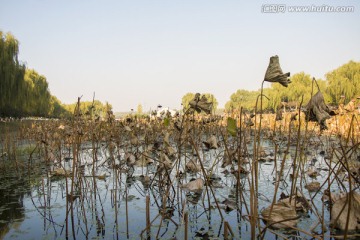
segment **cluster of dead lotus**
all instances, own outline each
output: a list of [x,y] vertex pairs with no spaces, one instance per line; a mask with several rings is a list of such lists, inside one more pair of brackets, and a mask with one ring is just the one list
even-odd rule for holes
[[[303,212],[306,213],[311,209],[311,205],[308,199],[306,199],[302,193],[299,193],[295,196],[289,197],[282,193],[279,201],[262,210],[261,214],[268,225],[274,228],[295,228]],[[349,193],[336,194],[327,192],[324,196],[323,199],[332,205],[331,216],[331,221],[330,225],[333,227],[344,231],[346,229],[350,231],[360,230],[360,194],[354,191]]]
[[[45,160],[55,166],[52,174],[56,176],[67,176],[71,175],[71,171],[66,171],[61,164],[63,159],[73,159],[73,149],[75,144],[77,148],[81,149],[81,145],[91,144],[95,143],[96,148],[104,146],[119,154],[117,156],[108,159],[108,165],[122,170],[132,168],[139,166],[143,167],[152,164],[157,164],[159,172],[172,170],[174,166],[174,161],[178,156],[173,143],[177,137],[181,144],[191,147],[187,137],[192,130],[189,124],[183,123],[181,118],[175,118],[172,120],[173,124],[164,128],[164,122],[158,121],[152,123],[139,121],[135,118],[129,118],[124,121],[117,122],[115,121],[92,121],[82,118],[78,118],[72,121],[51,122],[51,121],[35,125],[29,130],[28,135],[37,142],[37,147],[41,147],[45,155]],[[190,172],[196,173],[201,170],[196,158],[187,163],[185,169]],[[208,140],[204,141],[204,146],[208,149],[218,149],[216,137],[212,135]],[[197,111],[203,109],[204,97],[201,101],[195,103],[194,108]],[[77,169],[85,163],[78,161]],[[183,187],[192,190],[191,183],[189,186],[183,185]],[[216,121],[209,120],[206,124],[211,124]],[[121,161],[112,161],[114,158]],[[118,153],[123,151],[123,155]],[[95,159],[94,164],[98,161]]]
[[[320,130],[324,130],[327,129],[326,122],[332,115],[336,115],[336,113],[328,107],[325,103],[324,98],[319,88],[318,91],[315,95],[314,94],[304,109],[305,117],[305,121],[310,121],[317,122],[320,126]],[[265,75],[264,81],[280,83],[282,86],[287,87],[291,82],[289,79],[290,73],[283,73],[279,63],[279,59],[277,55],[270,58],[270,62]],[[279,109],[276,114],[276,120],[282,120],[282,115],[281,110]],[[297,113],[296,113],[290,118],[295,121]]]
[[[252,120],[257,118],[255,114],[241,118],[242,126],[234,119],[228,119],[226,127],[220,125],[217,118],[204,118],[197,122],[192,113],[198,112],[210,113],[212,105],[204,95],[196,94],[193,100],[189,103],[190,109],[186,114],[172,118],[168,115],[163,119],[147,120],[130,117],[121,121],[115,121],[113,115],[109,113],[106,121],[100,121],[91,117],[91,115],[75,116],[73,120],[57,122],[51,121],[34,126],[29,132],[29,136],[36,141],[47,163],[56,167],[52,171],[52,175],[70,177],[76,182],[75,174],[81,178],[81,169],[86,163],[82,162],[81,153],[84,146],[89,146],[93,151],[91,176],[101,177],[96,171],[98,166],[105,166],[121,173],[126,173],[128,179],[131,183],[133,168],[144,168],[143,174],[139,178],[143,185],[145,190],[156,187],[164,195],[160,197],[175,199],[175,191],[170,191],[175,185],[187,192],[187,201],[193,204],[197,204],[205,188],[209,197],[218,183],[213,172],[217,165],[222,166],[224,175],[232,175],[237,181],[237,187],[240,192],[240,178],[246,177],[253,172],[258,162],[273,162],[278,152],[265,150],[261,145],[257,145],[253,153],[247,151],[247,145],[252,144],[251,135],[257,134]],[[261,216],[266,222],[266,227],[275,228],[295,228],[302,214],[312,210],[313,206],[310,199],[306,198],[299,188],[295,193],[288,196],[282,194],[280,198],[261,211]],[[332,207],[332,224],[335,228],[354,230],[358,228],[359,214],[359,195],[355,190],[340,197],[328,193]],[[324,102],[323,95],[319,92],[310,99],[305,112],[307,121],[317,121],[322,129],[326,129],[326,121],[330,116],[331,112]],[[277,82],[286,87],[290,84],[289,73],[283,74],[279,64],[279,60],[277,56],[271,58],[270,62],[264,81]],[[227,212],[238,208],[238,204],[233,199],[227,198],[220,203],[216,203],[218,208],[221,204]],[[204,166],[206,161],[204,155],[210,150],[218,153],[213,165]],[[313,181],[305,186],[308,191],[318,193],[321,189],[321,183]],[[160,210],[165,219],[171,219],[173,206],[167,206]],[[72,159],[75,163],[70,171],[65,170],[62,164],[64,159]],[[100,163],[99,149],[103,149],[106,154],[104,162]],[[316,177],[318,173],[315,169],[310,168],[307,176]],[[284,138],[286,143],[298,138],[290,135]],[[149,173],[148,166],[154,166],[157,171]],[[192,179],[184,178],[187,174],[191,175]],[[276,145],[280,144],[273,139]],[[287,154],[288,150],[283,151]],[[256,137],[253,142],[257,141]]]

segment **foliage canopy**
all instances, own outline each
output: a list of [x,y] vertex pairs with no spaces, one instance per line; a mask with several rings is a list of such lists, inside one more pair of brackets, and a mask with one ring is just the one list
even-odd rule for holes
[[[0,33],[0,116],[7,116],[18,117],[27,116],[50,117],[69,117],[75,108],[76,104],[64,105],[55,96],[51,95],[46,77],[36,72],[35,70],[26,68],[25,64],[18,61],[19,45],[19,41],[10,33],[4,34],[1,30]],[[92,102],[85,102],[81,104],[84,112],[88,111],[89,106],[93,106],[93,112],[99,115],[103,115],[106,110],[110,105],[95,101],[94,106]]]
[[[318,90],[322,91],[325,102],[333,105],[337,105],[340,103],[347,103],[353,99],[360,96],[360,62],[351,61],[331,71],[325,75],[325,80],[321,79],[317,79],[314,85],[312,78],[309,74],[303,72],[297,73],[291,76],[291,85],[287,88],[283,88],[280,84],[272,83],[270,87],[264,89],[264,94],[269,100],[264,98],[265,108],[272,111],[276,111],[284,102],[299,107],[302,99],[304,105],[311,99],[311,94],[315,94]],[[242,107],[248,110],[253,110],[255,107],[256,99],[260,92],[261,91],[250,91],[239,89],[230,96],[230,100],[225,104],[225,110],[230,111]]]

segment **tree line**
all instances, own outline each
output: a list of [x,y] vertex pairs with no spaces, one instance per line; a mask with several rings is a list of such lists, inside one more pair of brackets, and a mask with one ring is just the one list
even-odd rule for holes
[[[0,117],[22,117],[26,116],[68,118],[73,114],[76,104],[64,104],[57,98],[50,93],[49,86],[46,77],[38,73],[32,69],[28,69],[25,64],[19,61],[18,57],[19,51],[19,41],[10,33],[4,33],[0,30]],[[111,106],[108,103],[104,104],[99,101],[94,101],[92,102],[81,102],[81,109],[85,114],[90,108],[92,112],[102,117]]]
[[[283,104],[291,104],[299,107],[302,100],[302,106],[305,106],[311,98],[311,94],[315,94],[319,89],[323,94],[326,103],[330,105],[337,106],[340,104],[346,104],[352,100],[360,97],[360,62],[350,61],[349,62],[329,72],[325,75],[325,79],[315,79],[314,83],[311,75],[303,72],[297,73],[291,76],[291,84],[286,88],[285,88],[279,84],[273,83],[269,87],[264,89],[263,108],[269,111],[275,112]],[[230,111],[242,108],[249,111],[254,110],[257,98],[260,94],[260,90],[251,91],[242,89],[239,89],[231,95],[230,99],[225,105],[225,111]],[[182,104],[185,109],[188,108],[189,102],[194,96],[194,93],[186,93],[182,99]],[[217,105],[217,101],[214,95],[208,93],[207,95],[209,100],[214,102],[213,108],[213,112],[216,111]]]
[[[71,116],[75,110],[76,104],[64,104],[57,98],[50,93],[48,83],[46,77],[27,67],[18,60],[19,46],[18,40],[10,33],[4,33],[0,30],[0,117],[10,116],[15,117],[29,116],[65,118]],[[264,109],[275,111],[283,102],[300,104],[301,99],[305,105],[311,97],[311,93],[315,94],[318,88],[323,93],[325,100],[328,104],[335,105],[342,103],[347,103],[353,99],[360,96],[360,62],[351,61],[329,72],[325,75],[325,79],[317,79],[315,88],[312,77],[308,74],[303,72],[297,73],[291,76],[291,83],[286,89],[278,84],[273,84],[269,87],[264,89]],[[260,90],[254,91],[239,89],[230,96],[230,100],[225,105],[225,110],[230,111],[241,107],[247,110],[253,110],[255,107],[256,100],[260,93]],[[87,102],[81,102],[80,108],[83,113],[90,113],[102,117],[111,109],[111,105],[107,103],[104,104],[99,101],[89,101]],[[186,93],[182,99],[182,105],[185,110],[189,107],[189,103],[194,97],[196,93]],[[208,100],[213,103],[212,108],[213,113],[217,110],[218,102],[214,95],[210,93],[204,93]]]
[[[311,93],[315,94],[319,89],[323,94],[326,103],[330,105],[337,106],[340,104],[346,104],[352,100],[360,97],[360,62],[351,61],[329,72],[325,75],[325,79],[316,79],[314,83],[311,75],[303,72],[297,73],[291,76],[291,84],[286,88],[282,87],[280,84],[272,83],[270,87],[264,89],[264,94],[267,98],[264,98],[264,109],[275,111],[283,103],[295,103],[298,107],[303,100],[303,106],[307,104],[311,97]],[[255,107],[256,99],[260,94],[260,90],[254,91],[250,91],[239,89],[230,96],[230,100],[225,104],[225,110],[229,111],[242,108],[248,110],[253,110]]]

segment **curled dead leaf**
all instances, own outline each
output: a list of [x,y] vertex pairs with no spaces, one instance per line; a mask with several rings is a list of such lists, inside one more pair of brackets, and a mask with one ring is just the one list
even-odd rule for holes
[[[349,218],[348,225],[348,230],[352,231],[353,230],[360,230],[360,194],[353,191],[336,200],[332,207],[331,212],[331,221],[330,225],[335,228],[342,230],[345,230],[346,228],[347,219]],[[349,209],[349,199],[350,201],[350,212]]]
[[319,190],[320,188],[320,183],[318,182],[312,182],[308,184],[304,187],[310,192],[315,192]]
[[284,228],[295,227],[297,223],[297,215],[295,207],[288,204],[289,203],[283,202],[278,202],[273,205],[271,214],[270,216],[271,205],[261,211],[261,214],[268,223],[271,224],[271,227],[276,228]]
[[203,142],[207,149],[217,149],[218,147],[217,139],[216,139],[215,135],[213,135],[205,141]]
[[287,78],[291,75],[290,74],[289,72],[284,74],[280,66],[279,59],[280,58],[276,55],[270,58],[270,60],[264,79],[264,81],[273,82],[277,82],[284,86],[285,87],[287,87],[290,82],[291,84],[291,81]]
[[196,179],[185,184],[184,184],[181,186],[182,188],[193,192],[202,191],[202,190],[204,186],[204,180],[200,178]]
[[186,171],[193,173],[197,173],[197,172],[201,171],[201,167],[198,163],[197,165],[195,160],[190,160],[186,165]]

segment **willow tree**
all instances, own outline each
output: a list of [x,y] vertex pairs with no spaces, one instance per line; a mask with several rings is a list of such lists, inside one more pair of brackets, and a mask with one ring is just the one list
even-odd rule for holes
[[[107,112],[108,111],[112,109],[112,106],[106,102],[104,105],[100,100],[95,100],[93,101],[81,101],[80,104],[80,113],[86,115],[92,115],[96,117],[105,117]],[[77,105],[77,101],[76,103],[63,105],[68,113],[74,113],[75,109]]]
[[64,106],[58,98],[54,96],[51,96],[51,112],[50,116],[52,117],[67,118],[71,116],[71,113],[66,110]]
[[251,91],[240,89],[234,93],[230,96],[230,100],[225,104],[225,108],[228,112],[234,109],[240,109],[240,107],[243,107],[244,109],[251,110],[255,108],[255,104],[257,96],[261,93],[258,91]]
[[48,88],[48,83],[45,77],[37,73],[35,70],[27,69],[25,65],[18,60],[19,48],[19,41],[10,33],[4,34],[1,30],[0,33],[0,116],[46,116],[44,117],[54,116],[59,117],[56,113],[65,114],[66,112],[60,101],[52,96]]
[[17,115],[21,114],[22,103],[26,100],[19,97],[23,89],[24,85],[23,79],[25,72],[25,65],[21,64],[18,60],[19,44],[13,35],[9,33],[4,34],[1,30],[0,33],[0,115]]
[[25,83],[25,88],[23,91],[27,98],[27,102],[24,106],[24,111],[28,114],[36,116],[49,116],[52,114],[53,106],[51,106],[51,95],[48,88],[48,83],[45,76],[38,74],[35,70],[31,70],[27,69],[24,77]]
[[268,97],[267,106],[268,109],[276,110],[282,101],[287,100],[285,95],[281,86],[277,84],[270,84],[273,85],[269,88],[264,89],[264,95]]
[[360,96],[360,62],[351,61],[326,74],[326,79],[328,82],[328,87],[326,92],[330,98],[332,104],[338,104],[341,96],[345,96],[345,102],[349,102],[353,98]]
[[[310,75],[302,72],[292,75],[290,79],[292,83],[291,84],[291,88],[283,88],[281,85],[273,83],[270,88],[266,89],[265,93],[269,98],[268,107],[274,110],[276,110],[281,102],[296,102],[299,107],[302,97],[304,102],[310,101],[311,95],[312,83],[312,79]],[[325,82],[322,80],[317,80],[320,90],[325,90]]]

